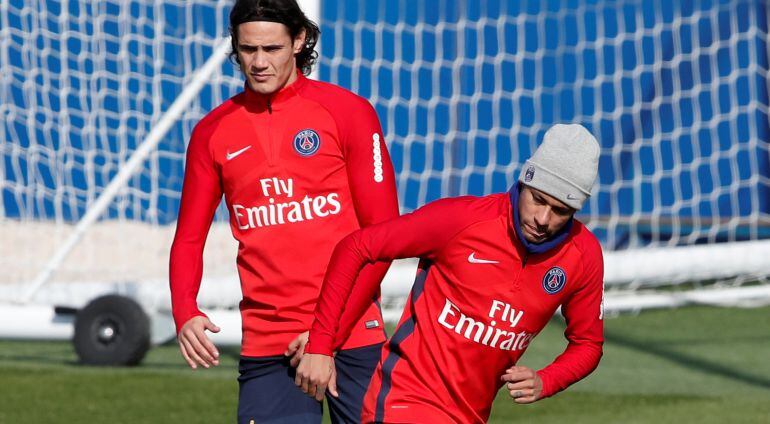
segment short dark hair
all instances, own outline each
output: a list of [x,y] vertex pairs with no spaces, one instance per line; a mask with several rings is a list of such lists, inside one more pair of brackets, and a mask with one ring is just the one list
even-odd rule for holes
[[240,65],[237,54],[238,40],[237,27],[243,23],[257,21],[265,21],[281,23],[287,27],[292,40],[304,30],[305,34],[305,40],[303,48],[296,56],[296,66],[306,75],[310,74],[313,65],[316,61],[318,53],[314,50],[320,34],[319,27],[305,15],[295,0],[237,0],[230,13],[230,29],[232,50],[230,54],[230,59]]

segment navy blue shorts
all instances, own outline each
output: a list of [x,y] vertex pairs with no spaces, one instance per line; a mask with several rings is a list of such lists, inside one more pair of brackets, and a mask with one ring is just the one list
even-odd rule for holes
[[[322,404],[304,393],[294,384],[295,370],[289,364],[289,359],[284,356],[264,357],[242,357],[239,363],[239,389],[238,424],[255,424],[268,423],[272,424],[295,423],[321,423],[323,414]],[[339,399],[326,395],[332,423],[360,423],[362,403],[372,375],[380,359],[382,343],[359,348],[340,351],[335,358]]]

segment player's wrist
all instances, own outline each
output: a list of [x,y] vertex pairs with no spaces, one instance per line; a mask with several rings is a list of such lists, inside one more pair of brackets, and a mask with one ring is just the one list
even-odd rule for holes
[[544,368],[535,372],[541,380],[541,385],[542,385],[540,394],[538,398],[539,399],[547,398],[555,394],[552,389],[553,386]]
[[321,334],[321,335],[311,332],[308,338],[308,341],[305,347],[305,354],[318,354],[328,356],[333,356],[333,337]]
[[183,326],[192,319],[199,316],[207,317],[207,315],[201,311],[196,307],[193,307],[186,310],[173,313],[174,320],[176,329],[176,333],[179,334]]

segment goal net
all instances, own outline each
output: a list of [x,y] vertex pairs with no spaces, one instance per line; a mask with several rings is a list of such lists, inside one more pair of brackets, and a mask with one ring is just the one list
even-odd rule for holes
[[371,99],[383,121],[397,173],[399,194],[404,211],[441,197],[464,194],[478,195],[507,190],[552,123],[581,122],[595,134],[602,147],[599,177],[592,197],[578,216],[598,235],[605,249],[606,282],[610,296],[606,307],[621,309],[678,305],[690,302],[766,302],[770,229],[770,151],[768,147],[768,9],[762,1],[704,2],[635,2],[441,1],[336,2],[323,8],[321,79],[341,84]]
[[[179,205],[186,143],[196,122],[224,100],[241,91],[244,84],[237,70],[217,48],[227,44],[229,1],[79,1],[45,2],[13,1],[0,3],[0,171],[0,268],[0,283],[19,286],[17,290],[4,290],[5,294],[22,294],[41,277],[52,284],[34,294],[37,299],[50,299],[50,293],[72,293],[71,303],[89,299],[82,292],[93,283],[118,284],[166,280],[168,255]],[[72,239],[76,226],[96,205],[98,199],[158,127],[176,102],[202,76],[206,81],[173,118],[167,131],[127,178],[115,186],[117,190],[93,224],[88,226],[65,259],[48,273],[44,270]],[[236,248],[226,225],[226,211],[220,210],[206,248],[206,278],[233,278]],[[214,67],[206,76],[200,72],[212,58]]]
[[[605,248],[608,291],[616,291],[618,309],[676,305],[692,301],[767,302],[770,248],[770,163],[768,105],[768,9],[763,1],[706,2],[575,2],[349,0],[320,2],[321,44],[317,78],[347,87],[370,100],[380,116],[396,170],[401,209],[404,213],[436,198],[465,194],[479,195],[507,190],[549,126],[560,121],[582,123],[596,135],[602,147],[599,178],[592,197],[578,217],[596,233]],[[28,286],[44,279],[54,285],[97,282],[165,281],[167,261],[180,196],[185,147],[194,124],[208,111],[243,88],[237,68],[215,53],[225,40],[230,1],[99,1],[27,2],[12,0],[0,3],[0,227],[0,284]],[[220,210],[206,249],[205,278],[234,280],[235,247],[226,222],[226,211]],[[49,266],[97,201],[166,118],[168,129],[125,180],[116,185],[114,197],[83,231],[62,263]],[[412,283],[408,267],[383,288],[394,299],[402,299]],[[201,77],[205,83],[172,118],[166,112]],[[212,72],[200,72],[213,57]]]

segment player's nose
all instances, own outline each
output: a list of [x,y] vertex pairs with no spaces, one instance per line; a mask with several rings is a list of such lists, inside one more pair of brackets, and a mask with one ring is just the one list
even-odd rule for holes
[[268,65],[267,56],[264,52],[256,51],[252,58],[251,67],[257,70],[261,70],[266,69]]
[[535,214],[534,219],[535,223],[538,228],[547,228],[551,217],[551,213],[550,208],[546,207],[539,207]]

